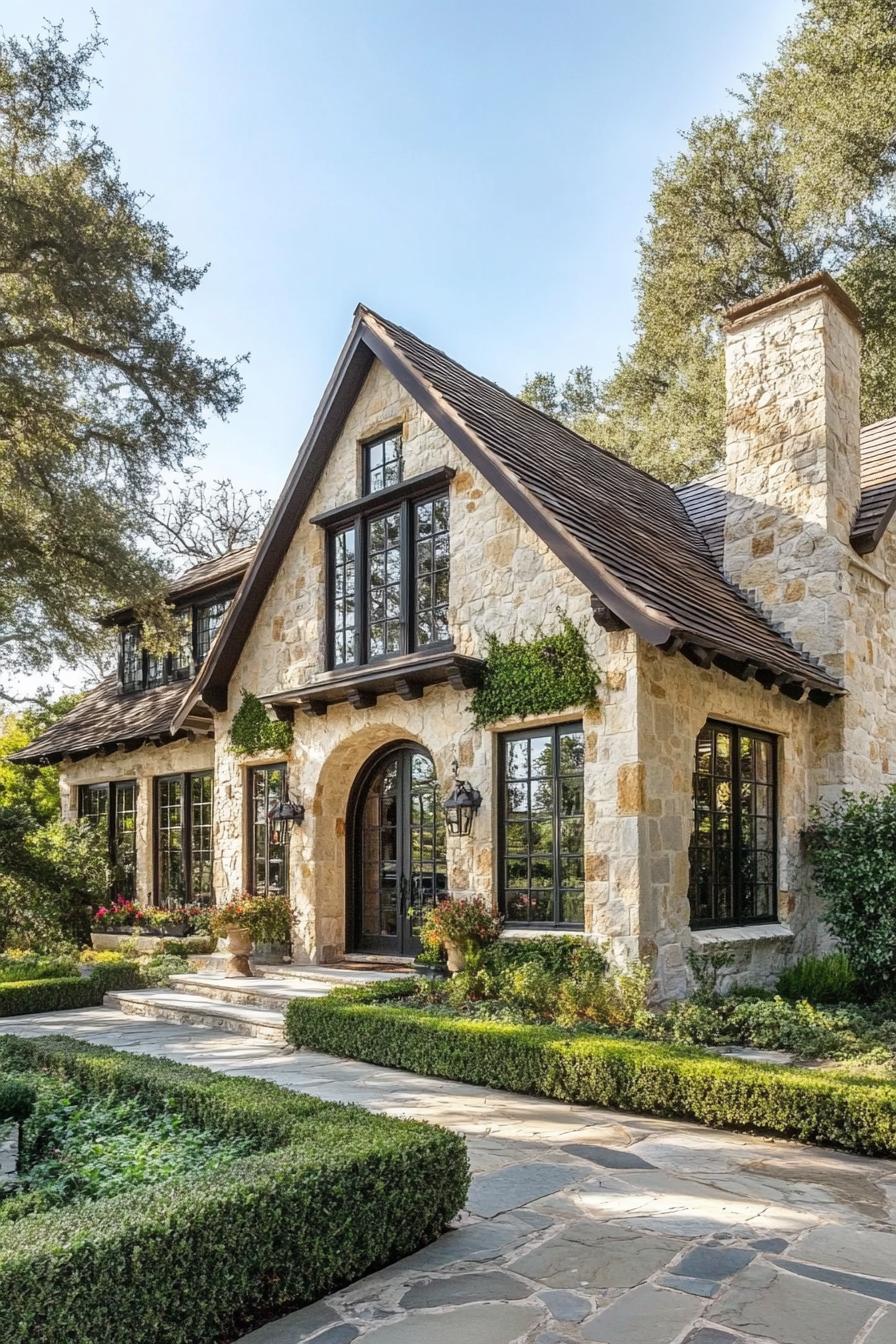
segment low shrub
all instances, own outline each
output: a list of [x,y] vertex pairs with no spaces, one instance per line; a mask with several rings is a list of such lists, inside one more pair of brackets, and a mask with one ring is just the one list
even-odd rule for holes
[[162,939],[159,945],[159,952],[167,956],[172,956],[184,959],[193,956],[201,956],[210,955],[215,952],[218,940],[210,935],[196,934],[178,938]]
[[[383,1002],[380,986],[314,999],[294,999],[287,1011],[287,1037],[293,1045],[470,1083],[548,1097],[568,1102],[691,1119],[713,1126],[747,1129],[874,1154],[896,1154],[896,1087],[888,1081],[726,1059],[685,1047],[558,1029],[433,1014],[395,1002],[401,991],[391,990],[392,1002]],[[405,996],[415,987],[403,985]]]
[[785,970],[778,979],[777,990],[782,997],[791,1000],[803,999],[813,1004],[847,1003],[855,999],[859,988],[856,975],[846,954],[840,950],[820,957],[808,956],[801,959],[793,966]]
[[425,1123],[399,1120],[298,1094],[257,1079],[226,1077],[206,1070],[53,1037],[36,1041],[0,1036],[0,1069],[45,1070],[107,1097],[133,1098],[160,1111],[174,1107],[189,1125],[256,1141],[257,1155],[236,1160],[226,1169],[167,1181],[78,1207],[32,1214],[0,1228],[0,1336],[6,1344],[82,1344],[86,1341],[127,1340],[129,1344],[206,1344],[238,1336],[260,1315],[282,1314],[413,1251],[437,1235],[464,1203],[470,1174],[461,1137]]
[[0,1074],[0,1124],[8,1124],[12,1122],[22,1122],[31,1114],[35,1100],[35,1090],[28,1082],[6,1074]]
[[77,956],[68,954],[52,956],[42,955],[30,951],[16,950],[10,950],[0,955],[0,984],[17,981],[58,978],[73,975],[77,970]]
[[123,962],[119,964],[98,966],[89,976],[72,975],[54,979],[39,979],[0,983],[0,1018],[27,1014],[60,1011],[101,1005],[105,994],[111,990],[134,988],[146,983],[140,968],[134,962]]

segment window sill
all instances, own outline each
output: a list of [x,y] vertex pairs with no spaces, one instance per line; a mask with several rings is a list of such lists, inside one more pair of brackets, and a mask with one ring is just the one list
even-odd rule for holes
[[793,930],[787,925],[776,922],[769,922],[748,925],[711,928],[704,928],[691,931],[692,942],[698,947],[708,947],[726,944],[741,944],[745,943],[790,940],[794,938]]

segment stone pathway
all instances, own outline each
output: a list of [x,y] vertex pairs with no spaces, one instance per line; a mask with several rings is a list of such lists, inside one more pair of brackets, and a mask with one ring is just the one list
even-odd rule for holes
[[474,1176],[467,1209],[450,1232],[422,1251],[329,1297],[245,1336],[241,1344],[475,1344],[678,1344],[896,1344],[896,1161],[861,1159],[824,1149],[709,1130],[696,1126],[534,1099],[365,1065],[218,1031],[129,1017],[109,1008],[3,1020],[2,1030],[32,1036],[58,1030],[83,1039],[239,1074],[257,1075],[298,1091],[445,1124],[466,1134]]

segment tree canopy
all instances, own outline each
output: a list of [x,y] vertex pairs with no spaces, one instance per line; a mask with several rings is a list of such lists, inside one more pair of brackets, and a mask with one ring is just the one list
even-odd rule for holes
[[76,694],[70,694],[21,710],[0,715],[0,808],[20,808],[37,824],[50,821],[59,816],[59,780],[57,767],[14,764],[5,759],[12,753],[25,747],[72,708],[81,697]]
[[865,423],[896,415],[896,11],[890,0],[807,0],[795,25],[783,37],[774,63],[741,81],[734,110],[698,119],[686,132],[681,152],[656,170],[646,229],[640,242],[634,343],[608,378],[597,380],[587,366],[575,370],[564,383],[542,372],[526,382],[522,396],[601,444],[671,482],[688,479],[717,462],[725,440],[723,364],[717,318],[721,309],[824,267],[835,274],[863,311],[865,323],[862,410]]
[[190,265],[163,224],[148,217],[146,196],[125,184],[112,150],[81,117],[89,105],[94,79],[90,69],[104,42],[97,31],[80,46],[70,47],[60,26],[48,26],[35,38],[0,37],[0,697],[14,675],[44,671],[56,656],[69,660],[94,650],[104,637],[95,619],[105,609],[129,605],[164,622],[163,594],[166,568],[135,521],[134,503],[156,497],[161,482],[196,457],[208,416],[228,416],[241,400],[242,384],[236,361],[198,354],[177,318],[180,299],[199,285],[205,268]]

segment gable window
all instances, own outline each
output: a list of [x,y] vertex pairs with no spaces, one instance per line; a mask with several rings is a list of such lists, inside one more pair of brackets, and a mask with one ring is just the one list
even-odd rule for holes
[[385,511],[371,509],[360,514],[350,525],[335,529],[329,533],[329,660],[332,667],[360,664],[449,643],[448,608],[449,578],[449,499],[446,491],[424,497],[404,499]]
[[581,928],[584,922],[584,734],[581,722],[502,735],[500,746],[501,785],[499,827],[499,902],[507,924]]
[[248,772],[249,820],[249,888],[254,895],[286,894],[287,889],[287,856],[286,827],[275,828],[270,819],[270,809],[286,798],[286,784],[287,768],[285,763],[250,768]]
[[156,781],[155,831],[156,839],[156,903],[162,907],[182,904],[210,904],[213,900],[212,875],[212,816],[213,776],[211,770],[193,773],[159,777]]
[[121,688],[127,692],[139,691],[143,686],[143,653],[140,641],[140,632],[138,626],[131,626],[122,630],[120,648],[119,671]]
[[754,730],[709,720],[697,737],[694,776],[694,830],[690,847],[690,884],[691,926],[695,928],[746,923],[776,919],[776,846],[777,818],[776,743],[774,737]]
[[402,456],[402,434],[399,428],[389,434],[365,443],[362,448],[364,464],[363,475],[363,492],[368,494],[398,483],[402,480],[403,461]]
[[78,811],[80,817],[101,828],[107,840],[110,875],[109,896],[133,899],[135,895],[136,851],[136,780],[124,780],[105,783],[84,785],[79,788]]

